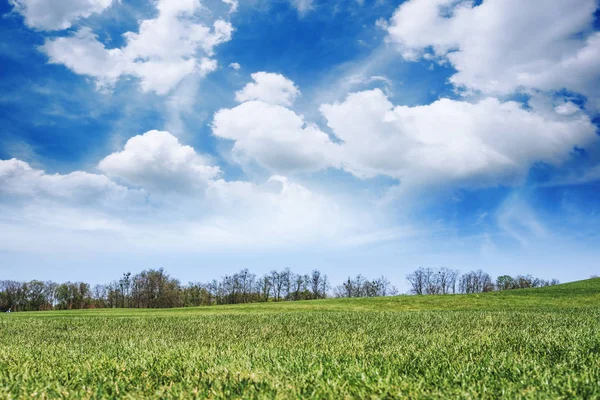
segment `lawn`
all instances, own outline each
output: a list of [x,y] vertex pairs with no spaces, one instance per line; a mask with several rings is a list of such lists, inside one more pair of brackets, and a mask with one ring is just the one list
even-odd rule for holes
[[8,314],[0,316],[0,398],[207,398],[491,398],[600,398],[600,278],[540,289],[527,289],[476,295],[426,296],[406,296],[366,299],[343,299],[163,310],[96,310]]

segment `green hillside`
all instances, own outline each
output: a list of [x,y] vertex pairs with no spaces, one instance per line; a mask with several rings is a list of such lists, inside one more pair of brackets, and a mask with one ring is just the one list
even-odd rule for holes
[[518,290],[472,295],[426,296],[401,296],[392,298],[344,299],[161,310],[99,310],[16,313],[0,316],[0,398],[332,398],[600,398],[600,278],[544,288]]

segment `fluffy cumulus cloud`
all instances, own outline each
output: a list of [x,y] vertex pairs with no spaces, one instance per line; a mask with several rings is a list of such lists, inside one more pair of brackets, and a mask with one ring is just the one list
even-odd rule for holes
[[[0,229],[0,249],[9,250],[37,240],[36,248],[57,251],[74,245],[94,248],[99,236],[114,251],[181,249],[187,251],[212,251],[216,249],[264,248],[300,245],[339,245],[354,237],[371,236],[371,231],[379,228],[372,217],[329,195],[315,192],[282,176],[275,175],[261,183],[223,180],[217,176],[219,169],[211,166],[190,147],[182,144],[173,136],[166,132],[151,131],[128,140],[122,151],[110,154],[99,163],[100,174],[77,171],[67,174],[50,174],[17,159],[0,160],[0,226],[11,229]],[[86,231],[90,236],[80,236],[80,231]]]
[[110,88],[123,76],[132,76],[138,78],[143,91],[152,91],[158,94],[166,94],[184,78],[194,73],[204,76],[218,68],[216,60],[210,58],[213,54],[216,46],[231,39],[233,28],[229,22],[219,19],[214,22],[212,28],[198,22],[200,14],[206,12],[199,0],[183,0],[179,1],[157,0],[156,5],[158,13],[157,18],[141,21],[138,32],[128,32],[123,35],[126,43],[123,47],[108,49],[89,28],[81,28],[69,36],[47,39],[41,50],[47,54],[52,63],[63,64],[77,74],[86,75],[95,79],[98,87],[105,89]]
[[233,150],[233,158],[242,165],[254,162],[271,171],[284,173],[321,170],[335,163],[339,156],[339,147],[330,141],[329,137],[314,124],[307,123],[302,116],[289,109],[300,92],[294,82],[277,73],[258,72],[251,75],[253,81],[236,93],[236,101],[243,103],[231,109],[222,109],[216,113],[212,126],[213,132],[217,137],[234,141]]
[[314,124],[306,123],[302,116],[281,105],[271,104],[258,100],[251,100],[243,103],[232,109],[223,109],[216,113],[212,126],[214,134],[218,137],[234,141],[233,150],[233,156],[236,161],[242,164],[254,162],[271,171],[284,173],[322,170],[331,165],[336,165],[336,161],[339,157],[339,146],[331,142],[327,134],[323,132]]
[[58,1],[36,0],[8,0],[13,6],[15,11],[23,15],[26,25],[32,28],[43,30],[62,30],[71,27],[74,22],[79,19],[88,17],[93,14],[102,12],[112,4],[113,0],[64,0]]
[[597,141],[595,129],[588,116],[579,111],[569,115],[563,115],[551,109],[526,109],[516,102],[502,102],[494,98],[488,98],[474,103],[445,99],[439,100],[429,105],[416,107],[394,106],[379,89],[351,94],[344,102],[322,106],[321,110],[329,126],[338,138],[343,141],[343,160],[345,168],[360,176],[388,175],[412,184],[441,184],[448,183],[476,185],[519,184],[533,163],[542,162],[558,165],[567,160],[576,146],[587,147]]
[[299,89],[295,86],[294,82],[280,74],[264,72],[256,72],[251,75],[254,82],[250,82],[241,90],[236,93],[236,99],[239,103],[251,100],[260,100],[267,103],[287,106],[291,106],[296,98],[300,95]]
[[42,170],[33,168],[26,162],[15,159],[0,160],[0,199],[4,202],[20,199],[39,199],[45,201],[62,201],[77,204],[98,204],[114,202],[125,202],[139,199],[144,196],[143,191],[132,190],[112,182],[107,176],[79,171],[73,172],[65,175],[61,174],[49,174]]
[[592,107],[600,107],[600,33],[593,31],[594,13],[598,5],[596,0],[558,0],[552,1],[486,0],[476,6],[473,1],[450,0],[410,0],[400,5],[387,27],[390,39],[399,46],[404,57],[409,60],[427,59],[450,63],[457,71],[449,80],[458,87],[490,94],[509,94],[519,89],[559,90],[563,88],[586,95],[592,101]]
[[234,141],[233,151],[236,160],[244,164],[254,161],[272,171],[313,171],[331,167],[344,169],[361,178],[383,175],[399,179],[406,185],[429,185],[452,184],[483,186],[502,184],[512,185],[521,183],[532,164],[538,162],[559,165],[569,159],[575,147],[586,148],[597,141],[596,129],[586,114],[572,103],[564,102],[555,106],[532,97],[528,109],[516,102],[488,98],[475,102],[441,99],[429,105],[413,107],[393,105],[382,91],[377,89],[350,94],[344,102],[322,105],[320,110],[336,139],[331,138],[314,124],[307,123],[302,116],[285,107],[256,100],[247,101],[232,109],[220,110],[214,117],[213,131],[216,136]]
[[123,151],[111,154],[98,163],[98,169],[110,177],[120,179],[130,185],[160,192],[194,192],[206,188],[209,181],[220,174],[220,167],[212,166],[206,158],[196,153],[192,147],[183,145],[174,136],[167,132],[155,131],[150,131],[145,134],[133,137],[126,144]]

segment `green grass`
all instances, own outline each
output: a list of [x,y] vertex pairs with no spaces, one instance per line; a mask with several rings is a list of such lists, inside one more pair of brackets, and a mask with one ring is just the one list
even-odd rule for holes
[[463,296],[406,296],[370,299],[338,299],[292,303],[258,304],[167,310],[97,310],[10,314],[0,316],[0,398],[304,398],[308,397],[325,398],[600,398],[600,278],[547,288]]

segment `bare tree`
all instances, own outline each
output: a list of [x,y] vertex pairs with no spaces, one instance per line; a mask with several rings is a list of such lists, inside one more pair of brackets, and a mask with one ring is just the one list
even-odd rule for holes
[[273,284],[271,275],[266,275],[260,279],[259,282],[259,286],[258,290],[261,294],[262,297],[264,301],[268,302],[270,294],[272,290]]
[[423,268],[419,268],[412,273],[407,276],[407,280],[411,285],[411,293],[418,295],[422,295],[426,293],[428,272]]
[[480,270],[469,272],[461,276],[460,283],[460,291],[467,294],[493,291],[494,287],[490,275]]
[[327,275],[323,274],[318,270],[314,269],[312,272],[310,278],[310,288],[312,295],[312,299],[319,299],[327,297],[327,292],[329,291],[330,287],[329,281]]
[[382,296],[395,295],[397,292],[396,288],[392,286],[387,278],[383,276],[374,280],[369,280],[359,274],[353,278],[349,277],[345,282],[333,289],[335,297],[378,297]]
[[433,275],[433,280],[435,281],[437,288],[437,294],[452,294],[456,293],[456,285],[459,272],[458,270],[453,270],[443,267],[435,271]]
[[284,286],[284,282],[281,275],[278,271],[273,270],[270,274],[270,278],[272,283],[273,297],[276,299],[274,300],[278,302],[280,301]]

